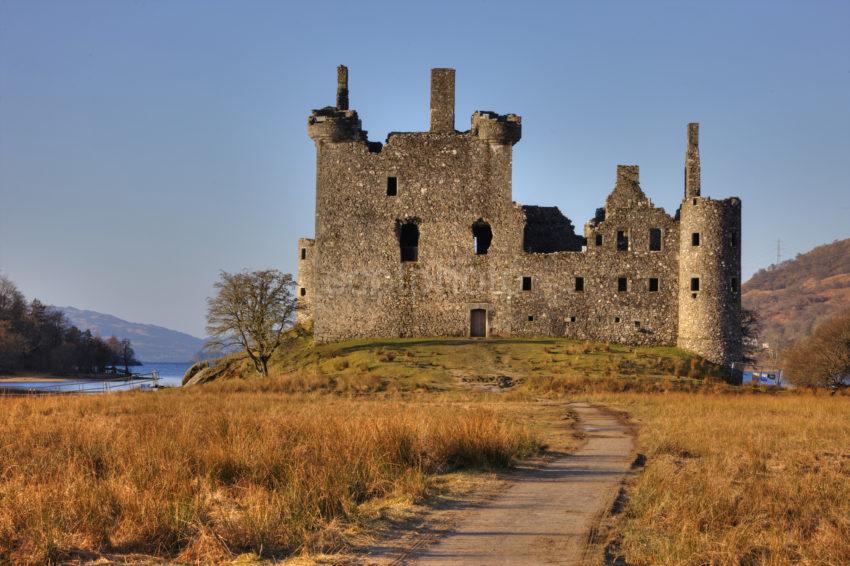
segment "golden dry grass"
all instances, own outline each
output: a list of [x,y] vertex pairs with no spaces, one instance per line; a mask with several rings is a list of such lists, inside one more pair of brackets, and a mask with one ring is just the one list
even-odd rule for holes
[[536,451],[539,447],[528,428],[489,409],[455,403],[433,405],[422,401],[379,401],[307,397],[245,391],[208,393],[199,388],[194,391],[117,394],[95,398],[58,398],[4,399],[0,416],[0,563],[43,564],[104,552],[139,553],[207,564],[247,552],[274,558],[304,551],[330,551],[345,547],[349,530],[357,527],[359,505],[385,497],[419,498],[428,491],[432,475],[457,468],[505,466]]
[[639,451],[646,456],[646,467],[627,488],[628,499],[617,525],[620,549],[628,564],[738,565],[743,564],[850,564],[850,397],[813,396],[805,394],[751,395],[670,394],[658,395],[594,395],[593,400],[628,411],[639,426]]

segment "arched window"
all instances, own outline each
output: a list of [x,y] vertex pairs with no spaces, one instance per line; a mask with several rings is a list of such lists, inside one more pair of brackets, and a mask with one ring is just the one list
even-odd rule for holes
[[401,262],[414,262],[418,261],[418,251],[419,231],[418,226],[415,222],[409,221],[399,225],[398,233],[401,257]]
[[486,255],[491,244],[492,238],[492,231],[490,225],[481,219],[472,224],[472,230],[475,254],[478,255]]

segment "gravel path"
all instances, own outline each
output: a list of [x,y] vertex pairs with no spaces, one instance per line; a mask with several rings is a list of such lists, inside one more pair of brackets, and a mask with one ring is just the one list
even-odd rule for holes
[[431,545],[414,552],[404,563],[421,565],[562,564],[577,564],[582,561],[590,533],[604,513],[610,508],[633,458],[633,440],[628,427],[609,414],[589,405],[577,403],[569,406],[577,413],[586,437],[586,444],[574,454],[560,456],[543,467],[523,473],[510,487],[494,500],[465,512],[451,532]]

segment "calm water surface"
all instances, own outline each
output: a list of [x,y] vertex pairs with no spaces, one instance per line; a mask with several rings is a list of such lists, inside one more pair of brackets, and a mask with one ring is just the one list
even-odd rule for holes
[[[103,392],[106,386],[104,380],[90,380],[75,378],[68,378],[49,381],[29,381],[25,379],[3,382],[0,386],[8,389],[39,390],[59,392],[68,391],[91,392]],[[184,372],[192,365],[188,363],[147,363],[131,368],[132,373],[143,374],[149,374],[154,370],[158,371],[160,378],[158,385],[168,387],[180,387]],[[139,383],[134,384],[120,379],[108,381],[108,390],[125,390],[139,387]],[[141,387],[150,387],[147,382]]]

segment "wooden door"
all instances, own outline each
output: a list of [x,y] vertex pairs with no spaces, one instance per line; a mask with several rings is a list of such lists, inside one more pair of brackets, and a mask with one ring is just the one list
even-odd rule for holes
[[472,309],[470,312],[470,337],[486,337],[486,309]]

